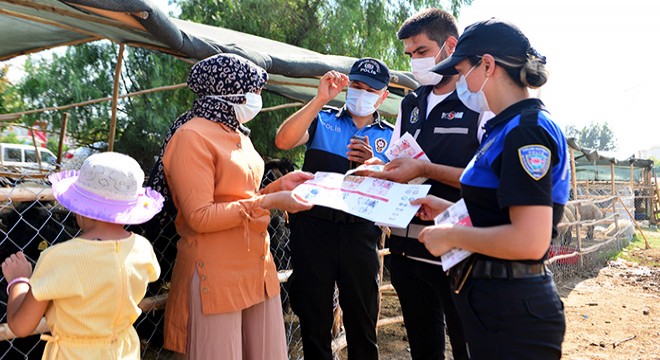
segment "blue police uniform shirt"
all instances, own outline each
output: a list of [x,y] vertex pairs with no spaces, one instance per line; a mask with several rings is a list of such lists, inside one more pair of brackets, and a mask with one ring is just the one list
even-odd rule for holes
[[312,122],[308,130],[309,134],[309,139],[306,145],[306,152],[302,170],[314,173],[319,171],[345,173],[349,168],[349,161],[346,155],[349,149],[347,147],[350,142],[351,137],[355,135],[366,136],[375,156],[386,162],[388,161],[384,153],[388,146],[393,132],[393,126],[381,118],[378,112],[374,113],[374,122],[358,130],[350,114],[343,108],[339,109],[329,107],[325,107]]
[[560,221],[565,203],[568,201],[570,185],[570,173],[568,149],[565,137],[561,130],[551,119],[542,102],[538,99],[526,99],[511,106],[486,123],[486,132],[478,151],[461,176],[461,193],[470,214],[472,224],[477,227],[489,227],[510,223],[508,207],[512,206],[529,205],[545,205],[553,207],[553,238],[557,233],[556,226]]

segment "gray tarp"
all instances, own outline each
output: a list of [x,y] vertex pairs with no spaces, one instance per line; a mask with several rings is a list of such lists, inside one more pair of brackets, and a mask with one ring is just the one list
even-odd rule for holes
[[[355,58],[322,54],[302,48],[256,36],[226,29],[170,18],[149,0],[74,0],[68,1],[46,0],[33,1],[19,0],[0,0],[0,61],[21,55],[55,47],[103,39],[132,46],[150,48],[197,60],[222,52],[240,54],[266,69],[270,74],[274,74],[287,85],[269,85],[268,89],[293,99],[306,101],[315,94],[314,86],[318,83],[314,78],[319,77],[329,70],[334,69],[347,73]],[[414,89],[417,85],[410,73],[392,71],[391,88]],[[384,114],[395,115],[401,96],[392,94],[381,110]]]
[[611,164],[622,166],[631,166],[638,168],[645,168],[649,169],[653,167],[653,160],[643,159],[639,159],[632,157],[625,159],[617,159],[607,152],[599,151],[595,149],[585,148],[581,146],[577,143],[576,139],[571,137],[572,138],[567,138],[567,142],[570,147],[575,150],[575,156],[576,162],[583,164],[604,165],[608,166]]

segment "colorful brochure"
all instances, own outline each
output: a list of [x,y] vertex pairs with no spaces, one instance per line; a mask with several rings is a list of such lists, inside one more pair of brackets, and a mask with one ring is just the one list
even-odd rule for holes
[[[409,158],[425,160],[430,162],[430,160],[410,133],[407,132],[402,136],[386,150],[385,155],[391,160],[399,158]],[[419,177],[407,182],[410,184],[420,184],[425,182],[428,179],[423,177]]]
[[416,213],[421,205],[411,205],[410,200],[426,196],[430,189],[430,185],[401,184],[386,180],[369,177],[326,172],[317,172],[314,179],[309,180],[293,189],[293,193],[315,205],[320,205],[343,211],[362,218],[373,221],[382,225],[400,228],[405,228]]
[[[446,224],[451,224],[463,226],[472,226],[470,217],[463,199],[462,198],[437,216],[434,220],[435,225]],[[454,248],[441,255],[442,266],[444,271],[448,271],[453,266],[471,255],[473,253],[464,249]]]

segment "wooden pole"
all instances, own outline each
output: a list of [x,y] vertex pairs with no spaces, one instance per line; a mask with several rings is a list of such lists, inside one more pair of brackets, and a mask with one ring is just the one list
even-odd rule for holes
[[654,192],[653,203],[653,222],[655,225],[658,221],[658,214],[660,214],[660,188],[658,188],[658,177],[654,172],[653,176],[655,179],[655,187],[650,190]]
[[[103,102],[111,101],[113,97],[105,97],[67,105],[30,110],[16,113],[0,115],[0,120],[11,117],[25,115],[50,111],[59,111]],[[126,98],[161,91],[172,90],[187,87],[187,83],[180,83],[180,84],[164,86],[140,91],[135,92],[118,96],[118,99]]]
[[570,155],[571,177],[571,183],[573,195],[573,199],[577,201],[577,186],[576,171],[576,167],[574,153],[574,149],[570,147]]
[[70,113],[66,112],[62,114],[62,116],[61,125],[58,144],[57,157],[57,163],[56,167],[59,169],[61,167],[62,161],[62,155],[64,140],[68,122],[68,118],[69,114]]
[[634,167],[632,163],[630,165],[630,179],[629,184],[632,188],[634,185]]
[[270,107],[264,108],[260,111],[260,113],[274,111],[288,108],[299,107],[300,107],[306,104],[299,102],[295,102],[293,103],[283,104]]
[[581,225],[582,224],[576,224],[576,229],[577,245],[579,257],[578,258],[578,266],[581,270],[584,266],[584,262],[582,250],[581,226]]
[[615,167],[613,163],[610,163],[611,177],[611,192],[614,197],[616,195],[615,178]]
[[108,151],[112,152],[114,147],[115,136],[116,128],[116,121],[118,101],[119,83],[121,72],[123,59],[124,49],[124,43],[119,44],[119,52],[117,58],[117,62],[114,77],[114,82],[112,100],[112,108],[111,117],[109,138],[108,145]]
[[27,188],[19,187],[13,188],[0,188],[0,201],[24,202],[43,201],[51,201],[55,200],[52,191],[51,187],[31,187]]
[[35,151],[35,160],[38,166],[38,168],[41,172],[42,169],[41,158],[39,151],[34,133],[35,128],[33,126],[30,131],[33,144]]
[[640,232],[645,242],[645,249],[650,249],[650,247],[648,241],[645,236],[644,233],[636,220],[625,204],[619,196],[617,196],[617,197],[619,201],[623,206],[623,207],[636,226],[637,228]]

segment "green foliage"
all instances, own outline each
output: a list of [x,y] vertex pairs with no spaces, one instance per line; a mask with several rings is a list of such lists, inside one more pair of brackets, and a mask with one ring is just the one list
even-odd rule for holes
[[659,159],[654,156],[650,156],[648,159],[652,161],[653,161],[654,165],[655,166],[656,166],[660,165],[660,159]]
[[586,126],[581,129],[577,129],[574,125],[568,125],[564,131],[567,137],[574,137],[581,147],[606,151],[616,150],[617,146],[616,139],[613,132],[606,121],[605,123],[592,123]]
[[657,228],[657,226],[650,228],[643,228],[643,237],[638,228],[630,243],[627,247],[618,253],[615,257],[619,257],[625,260],[637,263],[643,266],[654,267],[660,267],[660,261],[657,255],[653,257],[653,250],[646,252],[646,244],[648,241],[649,248],[655,250],[655,254],[657,254],[657,249],[660,248],[660,233]]
[[[187,88],[153,93],[140,96],[126,98],[122,103],[126,118],[125,125],[117,135],[116,150],[133,156],[148,173],[153,166],[155,156],[159,155],[162,142],[170,127],[176,118],[191,107],[195,95]],[[133,92],[185,82],[191,66],[171,56],[142,49],[129,48],[127,53],[124,77],[131,80],[125,83],[127,92]]]
[[16,134],[14,133],[8,133],[7,135],[3,136],[0,137],[0,142],[3,143],[21,144],[24,142],[19,139],[18,139]]
[[[405,19],[422,8],[431,6],[442,7],[437,1],[423,0],[402,1],[398,0],[335,0],[331,1],[313,0],[225,0],[221,1],[209,0],[173,0],[181,9],[182,19],[223,27],[268,38],[323,53],[356,57],[373,57],[383,59],[391,69],[409,70],[409,60],[403,53],[403,46],[396,36],[396,32]],[[258,151],[266,157],[285,156],[295,161],[303,157],[304,146],[283,153],[275,147],[273,141],[277,128],[295,109],[260,115],[248,125],[253,131],[252,139]],[[456,15],[462,5],[470,4],[472,0],[452,0],[442,2]],[[281,104],[286,101],[281,97],[270,94],[263,97],[265,107]],[[267,121],[260,121],[266,117]]]
[[[26,75],[18,84],[18,90],[28,107],[34,109],[66,105],[111,96],[117,51],[117,46],[104,41],[67,48],[64,54],[53,53],[52,57],[28,58],[24,65]],[[111,106],[110,101],[69,109],[67,133],[78,144],[87,144],[108,139],[109,123]],[[53,129],[61,129],[61,112],[51,111],[37,114],[28,115],[23,118],[25,124],[31,126],[38,120],[48,122]],[[120,118],[117,127],[124,127]]]
[[[50,150],[52,153],[57,155],[59,144],[59,139],[52,138],[49,138],[46,144],[46,148]],[[62,150],[62,154],[68,150],[68,146],[65,144],[63,144]]]
[[[383,59],[392,69],[409,70],[409,60],[403,54],[402,45],[395,35],[401,23],[409,16],[423,7],[438,6],[451,9],[456,16],[461,6],[470,4],[472,0],[444,0],[440,6],[437,1],[425,0],[219,0],[170,0],[181,9],[181,18],[211,25],[215,25],[272,39],[327,54],[361,57],[369,56]],[[5,112],[67,105],[111,96],[118,46],[106,40],[67,48],[64,52],[50,52],[49,56],[29,57],[23,67],[27,75],[15,86],[7,86],[6,68],[0,69],[0,111]],[[115,150],[126,153],[136,158],[148,173],[171,123],[182,113],[190,108],[194,95],[187,88],[173,91],[160,92],[119,100]],[[120,94],[184,82],[191,66],[169,55],[127,47],[121,80]],[[108,140],[111,114],[111,101],[107,101],[66,110],[69,114],[67,133],[77,147]],[[255,147],[265,158],[286,157],[299,164],[303,156],[303,147],[288,151],[281,151],[274,146],[274,135],[281,122],[294,112],[296,107],[262,114],[248,124]],[[60,129],[62,112],[52,111],[23,117],[24,124],[31,126],[36,120],[49,122],[51,129]],[[291,101],[275,94],[263,93],[264,108]]]
[[0,68],[0,113],[11,113],[16,111],[22,107],[22,103],[21,99],[14,86],[10,82],[7,78],[8,70],[9,67],[6,65]]
[[[38,59],[29,58],[24,66],[26,75],[18,85],[18,90],[30,108],[40,108],[66,105],[95,99],[111,97],[118,46],[105,41],[69,47],[64,55],[55,54],[50,58],[45,57]],[[165,135],[170,125],[178,115],[188,109],[192,101],[192,93],[185,89],[153,93],[145,95],[120,99],[118,107],[115,150],[126,153],[135,158],[147,172],[151,170]],[[178,83],[185,82],[190,65],[171,56],[142,49],[127,47],[120,85],[122,89],[119,93],[128,93]],[[111,111],[111,102],[107,101],[69,109],[67,133],[77,146],[84,146],[109,139]],[[52,129],[59,129],[61,125],[61,112],[47,112],[24,117],[24,122],[30,126],[37,120],[48,121]]]

